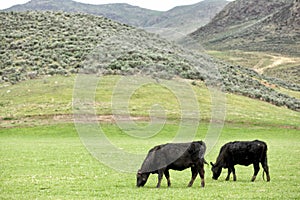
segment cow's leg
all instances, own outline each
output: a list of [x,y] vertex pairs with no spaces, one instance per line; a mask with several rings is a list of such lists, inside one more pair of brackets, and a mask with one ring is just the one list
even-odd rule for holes
[[167,170],[165,170],[164,174],[167,180],[168,187],[172,186],[171,185],[169,171]]
[[160,188],[161,183],[163,176],[164,170],[158,170],[158,182],[156,187],[159,188]]
[[188,187],[191,187],[193,184],[196,177],[197,177],[198,171],[196,167],[191,167],[192,176],[190,181],[188,185]]
[[266,157],[262,163],[262,166],[267,176],[267,181],[269,182],[270,181],[269,168],[267,163],[267,159]]
[[201,164],[200,166],[199,173],[201,180],[201,187],[204,187],[205,185],[204,174],[205,176],[204,164]]
[[252,182],[255,181],[257,175],[260,169],[259,164],[260,163],[255,163],[253,164],[254,168],[254,174],[251,180]]
[[231,170],[233,174],[233,181],[236,181],[237,180],[234,166],[233,167],[232,165]]
[[231,171],[232,171],[230,167],[228,167],[228,174],[225,180],[228,181],[230,178]]

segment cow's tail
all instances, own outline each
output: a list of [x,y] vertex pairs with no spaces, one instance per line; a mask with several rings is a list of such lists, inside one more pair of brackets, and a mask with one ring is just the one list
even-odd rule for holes
[[[200,159],[202,164],[204,165],[205,164],[209,165],[207,161],[206,161],[204,157],[205,156],[206,148],[206,144],[202,141],[196,142],[196,144],[201,146],[200,147],[199,149],[198,147],[199,153],[198,155]],[[193,142],[192,146],[194,144]]]
[[[262,158],[261,158],[263,163],[266,163],[267,161],[267,146],[264,142],[264,146],[262,154]],[[263,172],[262,177],[265,182],[265,171],[263,168]]]
[[204,164],[209,165],[209,164],[203,157],[203,160]]

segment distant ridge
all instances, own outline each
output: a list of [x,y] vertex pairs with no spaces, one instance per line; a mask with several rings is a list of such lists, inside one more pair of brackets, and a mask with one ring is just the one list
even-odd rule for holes
[[213,18],[211,22],[189,35],[192,37],[203,43],[204,46],[210,49],[225,50],[239,49],[249,51],[261,51],[274,52],[282,54],[300,56],[299,47],[300,49],[300,4],[299,0],[237,0],[227,5],[224,9]]
[[75,13],[84,13],[102,16],[112,19],[116,21],[130,25],[137,26],[142,26],[144,18],[149,18],[158,15],[161,11],[155,11],[138,7],[123,3],[109,4],[98,5],[86,4],[69,0],[32,0],[27,3],[19,5],[13,6],[10,8],[3,10],[6,11],[18,11],[16,12],[25,11],[61,11]]
[[[150,18],[144,25],[144,27],[150,27],[150,32],[151,30],[154,32],[159,33],[163,31],[163,29],[169,29],[170,31],[166,31],[161,34],[164,37],[170,39],[178,39],[185,35],[190,33],[196,30],[200,27],[206,24],[219,12],[229,3],[227,0],[205,0],[198,3],[191,5],[183,6],[179,6],[172,9],[168,11],[164,12],[157,16]],[[156,27],[162,30],[154,31]]]
[[172,40],[192,32],[198,28],[208,23],[223,7],[229,3],[225,0],[205,0],[195,4],[183,6],[179,6],[165,12],[146,9],[122,3],[97,5],[85,4],[69,0],[31,0],[30,2],[21,5],[17,5],[4,10],[5,11],[61,11],[75,13],[84,13],[103,16],[116,21],[133,26],[145,28],[151,32],[159,33],[166,38]]

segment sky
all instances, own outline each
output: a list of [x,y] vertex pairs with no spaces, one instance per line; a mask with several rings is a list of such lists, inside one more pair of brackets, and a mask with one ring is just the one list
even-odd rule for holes
[[[187,5],[197,3],[201,1],[202,0],[76,0],[74,1],[85,3],[94,4],[98,4],[119,3],[126,3],[144,8],[155,10],[165,11],[170,9],[176,6],[183,5]],[[0,9],[5,9],[17,4],[23,4],[27,2],[29,2],[29,0],[1,0],[0,3]]]

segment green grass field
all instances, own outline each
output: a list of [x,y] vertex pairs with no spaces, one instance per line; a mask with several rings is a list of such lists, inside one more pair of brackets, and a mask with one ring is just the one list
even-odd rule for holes
[[[73,125],[68,123],[59,125],[4,129],[0,129],[0,158],[1,162],[0,199],[231,199],[300,199],[299,185],[300,169],[299,163],[300,157],[300,139],[299,130],[278,128],[265,128],[258,126],[239,126],[227,125],[223,130],[218,145],[205,157],[209,161],[215,161],[220,147],[223,143],[234,140],[245,140],[260,139],[267,142],[271,182],[262,181],[262,169],[254,183],[250,182],[253,171],[252,166],[246,167],[240,166],[236,167],[238,182],[224,181],[226,174],[224,170],[218,181],[211,180],[210,167],[206,166],[206,188],[200,188],[200,179],[197,178],[192,188],[186,188],[187,184],[190,179],[190,169],[181,172],[171,171],[172,188],[167,188],[165,178],[160,189],[156,189],[157,175],[152,175],[144,188],[135,188],[135,173],[121,173],[106,166],[91,156],[82,144]],[[127,150],[147,152],[150,146],[173,140],[173,133],[179,126],[167,124],[160,134],[150,140],[136,140],[129,137],[124,137],[120,140],[120,131],[114,124],[102,124],[108,137],[112,142],[116,141]],[[195,139],[202,139],[207,129],[207,125],[201,125]]]
[[[69,115],[73,113],[72,106],[72,99],[75,76],[66,77],[60,76],[54,76],[52,77],[47,77],[27,81],[14,85],[6,86],[4,85],[0,86],[0,120],[0,127],[10,127],[24,125],[36,125],[52,123],[54,116]],[[233,94],[226,94],[226,121],[230,123],[253,124],[257,124],[271,126],[288,126],[299,127],[300,116],[299,112],[292,111],[284,107],[278,107],[265,102]],[[134,92],[130,100],[129,105],[130,114],[137,116],[149,116],[149,110],[154,103],[158,103],[165,108],[166,113],[169,118],[178,118],[180,115],[180,106],[173,92],[157,84],[152,84],[143,86]],[[107,76],[100,79],[100,82],[96,92],[96,111],[98,115],[112,115],[112,107],[111,103],[113,90],[115,85],[120,78],[117,76]],[[197,98],[200,110],[201,120],[208,122],[211,117],[211,95],[209,91],[201,81],[192,86]],[[300,92],[293,92],[285,90],[286,93],[291,93],[298,98]],[[184,98],[191,98],[188,95]],[[63,117],[60,121],[65,121]]]
[[[218,181],[213,181],[209,166],[206,166],[206,188],[200,188],[200,178],[196,180],[192,188],[186,188],[191,176],[189,169],[182,172],[171,171],[172,188],[167,188],[165,179],[160,189],[156,189],[157,175],[151,175],[145,188],[135,188],[136,181],[135,174],[143,161],[142,157],[134,167],[134,171],[130,173],[122,173],[100,162],[90,154],[81,141],[72,120],[72,96],[75,77],[53,76],[27,81],[13,85],[0,85],[0,172],[0,199],[202,199],[300,199],[300,168],[299,164],[300,156],[300,138],[299,129],[300,113],[288,109],[284,107],[279,107],[260,101],[233,94],[227,94],[225,126],[215,148],[207,154],[206,160],[214,162],[218,154],[219,148],[228,141],[261,139],[267,142],[269,149],[268,153],[271,178],[269,183],[262,180],[262,170],[254,183],[250,182],[253,172],[252,166],[247,167],[237,166],[237,182],[225,182],[226,171],[223,173]],[[141,87],[132,94],[129,103],[130,114],[143,117],[147,120],[148,111],[157,101],[165,108],[168,119],[159,133],[147,139],[136,138],[129,135],[124,131],[135,131],[122,129],[111,120],[99,124],[111,143],[125,152],[146,154],[149,149],[155,145],[173,141],[176,134],[180,127],[178,117],[180,113],[180,106],[177,99],[171,91],[157,84],[149,84]],[[115,84],[119,80],[119,76],[108,76],[102,78],[96,92],[96,114],[108,116],[112,114],[111,100]],[[205,136],[210,118],[211,103],[209,90],[201,82],[191,83],[200,107],[201,117],[201,123],[194,140],[202,140]],[[107,158],[115,159],[114,154],[104,154]],[[138,125],[144,126],[148,123],[140,120]],[[293,95],[298,97],[299,93],[293,91]],[[126,161],[123,168],[131,164]]]

